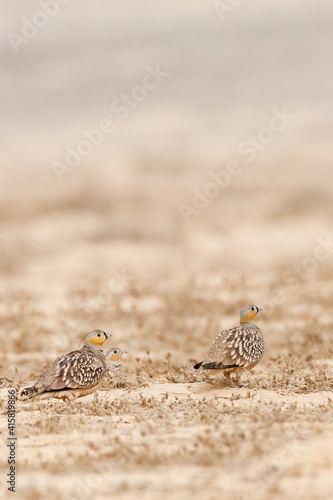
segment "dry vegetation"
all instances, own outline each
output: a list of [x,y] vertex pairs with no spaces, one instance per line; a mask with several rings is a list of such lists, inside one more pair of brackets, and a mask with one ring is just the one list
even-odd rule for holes
[[[332,1],[296,0],[292,2],[202,2],[112,1],[108,0],[57,2],[60,10],[15,54],[6,33],[20,33],[25,19],[32,19],[42,2],[15,1],[0,2],[4,44],[0,53],[2,66],[0,240],[0,422],[1,434],[0,497],[22,500],[332,500],[333,457],[333,249],[328,242],[333,241]],[[17,402],[17,493],[9,493],[6,488],[7,391],[14,386],[17,391],[35,379],[45,365],[59,355],[81,346],[87,333],[98,327],[113,335],[106,347],[117,346],[129,351],[98,392],[68,404],[61,401]],[[252,302],[264,310],[257,319],[267,345],[266,355],[251,375],[249,388],[232,388],[193,369],[219,331],[237,324],[240,308]],[[59,182],[51,167],[55,161],[65,162],[67,147],[74,147],[106,116],[115,123],[114,131]],[[169,73],[123,121],[112,105],[143,82],[150,66]],[[207,191],[213,174],[224,172],[230,161],[238,161],[240,169],[186,224],[178,205],[192,204],[195,193]],[[262,136],[257,156],[250,161],[238,149],[249,138]],[[287,127],[268,129],[278,110],[293,115]],[[226,5],[225,17],[216,11],[216,4]]]
[[[229,226],[224,226],[223,241],[229,237],[236,247],[232,256],[226,246],[221,254],[211,251],[209,241],[217,237],[215,215],[220,199],[188,228],[169,211],[168,204],[159,205],[166,224],[159,225],[160,216],[149,212],[156,202],[154,197],[138,200],[138,194],[112,195],[117,201],[109,205],[103,188],[95,187],[93,193],[80,188],[63,200],[64,216],[54,199],[35,199],[27,216],[15,215],[12,200],[2,201],[7,210],[7,218],[2,214],[4,226],[14,220],[17,229],[2,245],[7,278],[1,289],[0,324],[5,339],[0,359],[2,428],[5,424],[5,402],[8,387],[20,388],[35,378],[45,364],[59,354],[79,346],[86,332],[98,326],[113,334],[110,345],[118,345],[129,352],[99,392],[68,405],[61,401],[18,403],[19,488],[21,497],[29,499],[139,498],[218,498],[222,495],[235,500],[291,498],[324,499],[330,498],[331,474],[333,459],[330,442],[333,435],[333,380],[332,345],[330,341],[333,275],[330,257],[311,273],[301,272],[292,288],[283,275],[312,251],[311,245],[302,251],[293,237],[293,227],[289,221],[283,226],[300,257],[290,256],[282,244],[282,256],[276,258],[273,241],[269,258],[259,245],[242,266],[240,259],[244,249],[235,242],[232,227],[241,210],[242,190],[225,195],[223,202],[226,210],[230,209]],[[240,306],[251,301],[263,306],[264,311],[258,321],[267,341],[267,354],[252,374],[249,388],[233,389],[192,370],[218,331],[236,323]],[[267,198],[258,190],[258,202],[265,208],[257,218],[257,226],[264,229],[272,216]],[[137,203],[135,231],[130,212]],[[119,216],[122,220],[121,229],[111,223]],[[175,239],[170,238],[169,228],[173,220]],[[280,303],[273,303],[278,290]],[[265,261],[258,262],[258,251]],[[101,208],[93,204],[97,197]]]

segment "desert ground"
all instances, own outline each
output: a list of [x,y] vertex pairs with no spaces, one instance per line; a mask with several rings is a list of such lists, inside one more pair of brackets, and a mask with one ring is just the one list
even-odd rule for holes
[[[37,7],[23,2],[1,8],[7,26],[3,33],[7,49],[1,53],[5,70],[3,105],[0,216],[0,301],[1,487],[3,497],[32,500],[179,499],[282,500],[286,499],[329,500],[333,495],[333,242],[332,221],[333,178],[331,141],[333,129],[331,71],[332,7],[308,0],[270,5],[258,0],[231,7],[223,19],[211,2],[143,3],[97,1],[93,4],[72,0],[15,54],[7,35],[22,30],[22,17],[32,19]],[[61,354],[80,347],[88,333],[99,327],[112,335],[106,347],[117,346],[128,351],[97,392],[68,404],[60,400],[22,402],[18,392],[36,379],[44,366]],[[263,308],[257,319],[267,346],[264,358],[251,373],[248,387],[227,387],[222,380],[192,369],[221,330],[238,324],[240,308],[251,303]],[[115,129],[78,164],[62,173],[53,165],[65,164],[66,151],[77,146],[105,117],[114,119]],[[16,391],[16,493],[7,491],[7,390]],[[124,92],[131,94],[158,65],[165,74],[158,86],[130,108],[125,120],[110,107]],[[257,137],[257,146],[245,155],[249,137]]]

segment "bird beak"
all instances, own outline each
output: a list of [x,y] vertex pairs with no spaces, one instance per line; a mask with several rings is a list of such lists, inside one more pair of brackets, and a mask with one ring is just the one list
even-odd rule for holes
[[106,338],[108,338],[112,336],[111,334],[107,334],[106,332]]
[[260,308],[258,308],[258,312],[262,311],[262,309]]
[[126,351],[122,351],[123,354],[126,354],[128,352]]

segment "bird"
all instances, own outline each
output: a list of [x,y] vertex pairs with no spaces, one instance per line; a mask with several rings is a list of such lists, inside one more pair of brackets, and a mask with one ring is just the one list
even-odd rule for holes
[[115,387],[123,386],[125,384],[126,378],[123,366],[119,361],[122,356],[128,352],[116,347],[112,347],[106,354],[107,366],[107,375],[109,380],[105,387],[110,388],[110,384]]
[[[254,305],[250,305],[240,311],[240,322],[239,326],[223,331],[216,337],[213,343],[207,352],[205,359],[194,366],[195,369],[210,370],[210,374],[223,371],[229,385],[231,385],[230,374],[235,373],[236,377],[241,376],[245,371],[250,370],[259,363],[263,356],[265,349],[265,342],[258,327],[254,322],[254,318],[262,309]],[[238,380],[238,386],[242,385],[240,380]]]
[[122,355],[127,353],[128,352],[116,347],[113,347],[107,352],[106,357],[107,361],[115,362],[119,360],[122,356]]
[[102,348],[104,343],[111,335],[101,330],[95,330],[88,335],[82,348],[81,349],[72,351],[59,357],[53,362],[46,366],[36,382],[33,386],[24,388],[21,393],[22,399],[28,399],[35,398],[39,400],[51,398],[58,398],[63,399],[69,402],[75,399],[89,394],[97,390],[101,383],[107,371],[105,354]]

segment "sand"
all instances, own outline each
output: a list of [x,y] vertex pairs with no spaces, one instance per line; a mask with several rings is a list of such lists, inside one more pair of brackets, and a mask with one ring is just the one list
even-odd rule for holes
[[[14,498],[7,488],[7,394],[35,381],[44,366],[58,356],[82,345],[86,334],[98,327],[113,335],[107,344],[127,350],[118,369],[98,392],[69,404],[60,401],[16,402],[17,499],[142,499],[319,500],[330,500],[333,495],[333,370],[332,309],[333,305],[332,164],[331,6],[297,0],[290,6],[259,1],[241,2],[221,20],[211,2],[166,3],[157,8],[155,2],[85,2],[71,1],[16,54],[6,38],[8,52],[1,54],[5,70],[2,121],[2,178],[0,204],[0,304],[1,486],[4,498]],[[263,360],[253,371],[247,388],[233,388],[192,369],[221,330],[238,324],[239,310],[248,303],[262,308],[257,321],[268,346]],[[72,170],[57,178],[53,162],[64,162],[68,148],[76,148],[84,136],[83,131],[95,129],[103,118],[113,119],[116,128]],[[157,64],[167,75],[125,119],[111,109],[113,101],[134,90]],[[8,30],[20,33],[24,16],[31,20],[37,7],[33,3],[19,2],[1,8]],[[255,154],[243,151],[250,137],[261,138]],[[274,132],[274,116],[288,114],[279,130]]]

